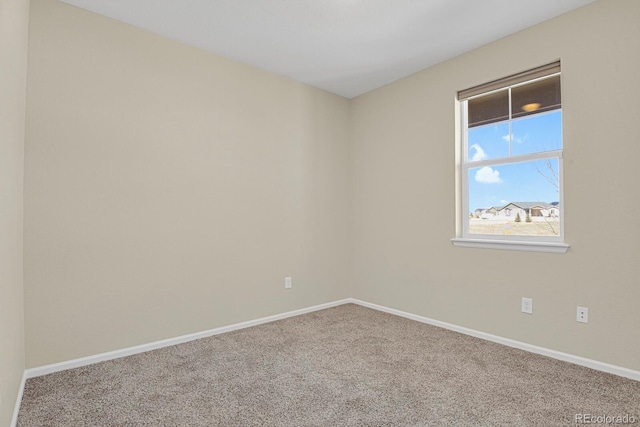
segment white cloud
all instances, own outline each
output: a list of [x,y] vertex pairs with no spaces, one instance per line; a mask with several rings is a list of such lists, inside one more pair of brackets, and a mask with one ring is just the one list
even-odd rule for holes
[[507,200],[501,199],[500,202],[502,205],[506,205],[508,202]]
[[[526,136],[523,140],[523,138],[518,138],[514,135],[512,133],[512,142],[520,144],[526,141]],[[510,135],[508,133],[506,136],[505,134],[502,138],[505,142],[509,142],[510,138],[509,139]]]
[[478,161],[483,160],[487,158],[487,154],[485,152],[479,144],[474,144],[470,146],[470,148],[475,150],[475,152],[473,156],[472,157],[471,161]]
[[503,182],[499,175],[500,175],[500,172],[491,168],[491,167],[486,166],[481,168],[476,172],[475,177],[476,182],[487,184],[499,183]]

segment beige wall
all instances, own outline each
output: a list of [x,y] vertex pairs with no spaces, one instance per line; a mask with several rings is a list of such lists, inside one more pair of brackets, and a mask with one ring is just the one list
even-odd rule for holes
[[[27,367],[34,367],[195,332],[348,297],[348,100],[55,1],[34,0],[31,11],[25,164],[25,290]],[[284,290],[284,276],[293,275],[293,289]]]
[[29,0],[0,0],[0,262],[0,425],[9,426],[25,365],[24,346],[23,277],[23,175],[25,112],[25,97]]
[[[25,176],[25,292],[27,367],[34,367],[185,334],[351,296],[474,329],[634,369],[640,369],[638,257],[640,250],[635,164],[640,152],[634,125],[639,109],[632,94],[640,89],[636,71],[640,66],[639,1],[603,0],[461,56],[350,101],[50,0],[32,1],[29,60]],[[449,241],[455,235],[454,98],[457,90],[562,58],[564,103],[566,239],[572,249],[564,255],[454,248]],[[582,214],[596,203],[626,214],[596,218]],[[520,314],[520,297],[534,298],[534,316]],[[590,308],[590,324],[575,322],[576,305]],[[294,289],[283,290],[283,276],[294,275]]]
[[[353,158],[354,297],[493,334],[634,369],[640,370],[640,262],[640,238],[637,164],[640,154],[638,139],[640,44],[640,3],[636,0],[602,0],[438,65],[351,101]],[[562,61],[566,241],[572,246],[565,255],[488,250],[453,247],[449,239],[455,236],[454,101],[456,91],[558,59]],[[534,298],[534,316],[520,314],[520,297]],[[575,322],[577,305],[589,307],[589,325]],[[594,205],[598,207],[599,215],[592,215]]]

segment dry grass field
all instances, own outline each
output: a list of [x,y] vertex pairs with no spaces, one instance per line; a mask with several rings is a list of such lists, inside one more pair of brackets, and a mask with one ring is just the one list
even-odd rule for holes
[[559,235],[560,228],[558,220],[536,220],[528,223],[524,222],[486,220],[473,218],[469,220],[469,234],[476,234],[511,235],[540,236],[554,236]]

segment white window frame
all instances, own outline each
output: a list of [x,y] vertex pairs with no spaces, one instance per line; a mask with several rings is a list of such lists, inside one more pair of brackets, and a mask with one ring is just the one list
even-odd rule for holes
[[[460,151],[459,168],[461,191],[461,200],[459,200],[459,217],[462,223],[459,228],[462,234],[452,240],[453,246],[496,249],[558,253],[565,253],[570,246],[564,242],[564,218],[565,206],[564,202],[563,149],[520,155],[510,155],[506,157],[473,161],[469,161],[468,144],[468,115],[467,104],[468,100],[505,90],[509,90],[509,134],[512,138],[511,127],[513,122],[521,119],[512,119],[511,96],[511,89],[537,81],[561,75],[562,73],[558,72],[541,77],[536,78],[483,93],[470,97],[458,102],[460,110]],[[560,233],[556,236],[531,236],[515,235],[469,234],[469,170],[486,166],[498,166],[547,159],[558,159],[558,165],[559,221]],[[510,152],[512,143],[510,140],[509,145]]]

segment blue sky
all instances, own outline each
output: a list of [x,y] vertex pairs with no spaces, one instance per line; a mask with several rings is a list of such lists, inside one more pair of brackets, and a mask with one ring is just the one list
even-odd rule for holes
[[[485,208],[493,206],[502,206],[510,202],[559,202],[557,181],[554,175],[558,176],[558,160],[552,158],[549,162],[542,160],[495,166],[469,169],[469,209],[472,213],[476,208]],[[552,112],[535,115],[512,121],[511,155],[514,156],[558,149],[562,149],[561,109]],[[469,161],[509,157],[509,122],[498,123],[470,129],[468,133],[469,152]]]

